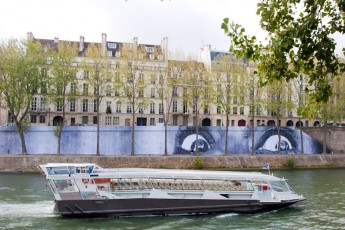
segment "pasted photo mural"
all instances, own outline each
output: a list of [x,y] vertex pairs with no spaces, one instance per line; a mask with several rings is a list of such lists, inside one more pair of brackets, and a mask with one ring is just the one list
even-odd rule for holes
[[[221,127],[199,127],[199,135],[198,146],[200,155],[217,154],[224,154],[225,144],[225,128]],[[255,127],[254,132],[254,150],[255,154],[278,154],[278,140],[279,140],[277,127]],[[251,153],[252,137],[252,127],[229,127],[228,144],[228,154],[246,154]],[[297,154],[302,153],[302,142],[300,130],[296,130],[292,127],[280,127],[280,154]],[[175,144],[173,154],[191,154],[195,153],[196,129],[195,127],[180,126],[175,136]],[[305,133],[302,133],[303,137],[304,154],[317,154],[322,153],[322,145]],[[326,150],[331,153],[330,149]]]
[[[95,126],[71,126],[63,128],[62,139],[61,154],[95,154],[96,150],[96,146],[97,134]],[[103,126],[100,132],[100,155],[129,155],[131,152],[131,127]],[[148,154],[153,154],[164,155],[164,127],[160,126],[135,127],[135,155]],[[190,155],[196,152],[196,128],[184,126],[168,126],[168,133],[167,147],[169,155]],[[57,146],[57,139],[54,133],[55,127],[32,127],[24,134],[27,141],[28,154],[56,154]],[[226,127],[202,126],[199,128],[198,149],[199,155],[224,154],[225,148]],[[278,132],[276,127],[264,126],[255,127],[254,138],[254,148],[255,154],[274,154],[278,153]],[[228,136],[228,154],[251,154],[252,150],[252,127],[229,127]],[[299,154],[303,151],[301,145],[302,141],[300,131],[291,127],[280,127],[280,154]],[[20,139],[15,127],[0,127],[0,154],[21,154],[21,149]],[[304,154],[318,154],[322,153],[322,145],[305,133],[303,135]]]

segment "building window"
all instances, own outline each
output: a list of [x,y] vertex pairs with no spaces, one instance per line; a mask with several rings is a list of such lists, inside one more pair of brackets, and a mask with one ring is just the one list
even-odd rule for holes
[[155,114],[155,103],[154,102],[150,102],[150,114]]
[[107,114],[111,114],[112,113],[111,106],[111,101],[107,101],[106,104],[106,112]]
[[57,111],[61,112],[63,107],[61,102],[59,101],[57,101],[56,106],[56,111]]
[[244,107],[240,107],[240,115],[244,115]]
[[94,112],[98,112],[98,102],[95,98],[93,101],[93,110]]
[[127,113],[132,113],[132,109],[131,104],[130,102],[127,102]]
[[155,88],[151,88],[151,98],[155,98]]
[[130,126],[130,122],[131,122],[130,118],[126,118],[125,121],[125,126]]
[[116,102],[116,113],[121,113],[121,102]]
[[69,103],[70,103],[70,112],[75,112],[76,110],[76,103],[75,99],[71,99]]
[[35,115],[31,115],[30,118],[30,122],[32,123],[36,123],[37,121],[37,116]]
[[260,107],[256,107],[256,115],[260,115],[261,113]]
[[89,71],[85,70],[84,71],[84,78],[89,78]]
[[143,114],[144,108],[144,106],[141,102],[139,105],[139,113],[142,114]]
[[45,98],[41,98],[40,105],[40,111],[43,111],[41,112],[46,111],[46,99]]
[[40,115],[39,118],[39,123],[44,124],[46,121],[45,117],[46,119],[46,116],[44,115]]
[[88,112],[88,99],[84,99],[83,98],[82,103],[83,112]]
[[221,119],[217,119],[216,122],[217,126],[222,126],[222,122]]
[[219,104],[217,107],[217,114],[221,114],[222,112],[222,108]]
[[183,103],[183,113],[188,113],[188,103],[189,102],[185,101]]
[[7,118],[8,122],[9,123],[14,123],[14,117],[10,111],[8,111],[8,120]]
[[138,96],[142,98],[143,96],[144,98],[144,90],[142,89],[139,90],[139,95]]
[[173,97],[177,97],[177,87],[175,86],[174,85],[172,95]]
[[159,118],[159,121],[158,122],[162,124],[163,122],[164,124],[164,119],[163,118]]
[[120,96],[120,94],[118,88],[115,88],[114,92],[115,96]]
[[163,104],[161,103],[159,103],[159,114],[163,114]]
[[[237,104],[237,97],[234,97],[233,100],[233,104]],[[236,112],[236,114],[237,114],[237,113]]]
[[94,95],[99,95],[99,87],[94,87]]
[[112,55],[112,51],[107,51],[107,55],[108,57],[112,57],[113,53]]
[[98,124],[98,117],[97,116],[93,116],[93,124]]
[[155,118],[150,118],[150,126],[154,126],[155,124]]
[[112,124],[112,117],[105,117],[105,125],[109,125],[108,126]]
[[88,84],[84,83],[83,84],[83,95],[88,95]]
[[118,126],[119,126],[119,117],[113,117],[113,125]]
[[151,53],[155,52],[154,51],[154,47],[150,47],[146,46],[145,49],[146,47],[146,52]]
[[107,85],[106,90],[106,96],[111,96],[111,86],[109,85]]
[[233,114],[235,114],[236,116],[237,112],[237,107],[233,107]]
[[173,111],[171,112],[176,113],[177,111],[177,101],[173,101]]
[[82,124],[88,124],[88,116],[82,116]]
[[153,73],[151,76],[151,84],[155,84],[156,82],[156,77]]
[[293,115],[293,113],[290,109],[288,112],[288,117],[292,117]]
[[210,113],[209,108],[209,106],[207,105],[205,105],[204,110],[204,114],[209,114]]
[[35,96],[33,99],[32,97],[31,106],[31,111],[36,111],[37,109],[37,99]]
[[70,92],[73,94],[77,93],[76,92],[76,88],[75,83],[72,82],[70,85]]

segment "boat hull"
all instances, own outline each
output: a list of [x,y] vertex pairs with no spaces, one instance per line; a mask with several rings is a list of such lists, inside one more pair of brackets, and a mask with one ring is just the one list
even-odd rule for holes
[[293,200],[277,202],[261,202],[258,200],[222,200],[200,199],[165,199],[139,198],[137,199],[111,199],[89,200],[62,200],[56,201],[55,213],[64,216],[84,217],[93,216],[127,216],[164,215],[172,215],[220,213],[229,213],[233,212],[238,213],[254,213],[273,210],[283,208],[303,200]]

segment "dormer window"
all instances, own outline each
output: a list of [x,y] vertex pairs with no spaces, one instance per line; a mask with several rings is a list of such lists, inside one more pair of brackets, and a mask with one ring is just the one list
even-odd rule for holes
[[146,46],[145,49],[146,47],[146,52],[151,53],[155,52],[154,51],[154,49],[155,48],[151,47]]
[[108,48],[112,49],[116,49],[117,48],[117,44],[115,43],[108,43]]
[[112,57],[112,51],[107,51],[107,55],[108,57]]
[[116,57],[120,57],[120,52],[118,50],[115,54]]
[[149,55],[150,60],[152,60],[156,57],[152,54]]

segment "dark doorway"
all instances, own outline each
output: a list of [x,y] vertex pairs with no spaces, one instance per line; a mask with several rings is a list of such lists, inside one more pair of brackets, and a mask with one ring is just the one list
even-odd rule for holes
[[71,118],[71,126],[74,126],[76,124],[75,119],[76,118]]
[[303,122],[299,121],[296,123],[296,127],[303,127]]
[[202,120],[202,126],[211,126],[211,120],[208,118],[206,118]]
[[320,127],[320,122],[319,121],[315,121],[313,125],[315,127]]
[[244,120],[239,120],[238,122],[238,126],[246,126],[246,121]]
[[63,118],[60,116],[56,116],[55,118],[54,116],[53,122],[53,126],[57,126],[63,122]]
[[275,121],[274,120],[270,120],[267,122],[267,126],[275,126]]
[[137,126],[147,126],[147,118],[139,117],[137,117]]
[[293,121],[292,120],[288,120],[286,126],[293,126]]

